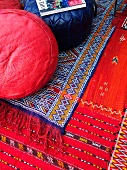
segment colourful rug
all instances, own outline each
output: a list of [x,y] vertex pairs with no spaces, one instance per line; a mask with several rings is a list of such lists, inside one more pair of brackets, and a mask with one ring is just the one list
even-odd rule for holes
[[[88,86],[86,86],[90,77],[88,76],[82,81],[76,83],[80,86],[81,91],[77,88],[76,94],[81,94],[78,98],[78,107],[73,109],[73,115],[71,114],[70,120],[66,125],[63,137],[63,146],[61,145],[62,141],[56,144],[56,140],[50,128],[47,132],[43,132],[46,125],[40,122],[38,118],[33,117],[26,113],[24,113],[24,109],[20,110],[19,106],[12,107],[14,103],[11,100],[12,105],[1,101],[2,104],[0,110],[0,166],[1,170],[13,170],[11,169],[24,170],[28,169],[31,170],[35,169],[44,170],[57,170],[61,169],[72,170],[106,170],[111,169],[126,168],[126,144],[126,113],[124,109],[126,102],[126,88],[127,84],[126,71],[127,71],[126,64],[126,58],[127,52],[126,48],[127,40],[127,31],[122,29],[119,27],[116,29],[111,27],[110,23],[111,23],[113,16],[113,8],[114,2],[98,1],[99,5],[98,12],[98,16],[94,21],[92,33],[86,42],[71,51],[65,52],[60,55],[60,59],[62,64],[66,61],[66,65],[72,63],[71,71],[75,71],[77,62],[74,65],[74,61],[80,61],[80,59],[88,59],[88,56],[99,56],[100,61],[93,76],[89,82]],[[66,95],[67,91],[65,87],[63,93],[60,95],[64,97],[64,101],[68,102],[68,106],[66,110],[70,109],[71,104],[70,101],[74,102],[77,96],[69,93],[71,95]],[[52,99],[49,94],[49,100],[42,100],[48,102],[48,104],[53,104],[52,100],[56,98],[52,92]],[[57,86],[51,84],[52,90],[57,93]],[[119,9],[123,9],[124,5],[123,1],[119,1],[120,3]],[[106,49],[101,50],[102,46],[104,47],[108,41]],[[48,99],[48,95],[46,92],[44,99]],[[85,80],[88,78],[87,83],[83,87]],[[59,135],[56,139],[62,140]],[[81,66],[80,72],[84,72]],[[97,46],[93,47],[96,41]],[[62,105],[59,109],[65,108]],[[100,54],[104,50],[103,56]],[[60,153],[59,148],[63,148]],[[69,82],[67,86],[72,85]],[[49,139],[48,146],[47,143],[48,138]],[[57,85],[60,85],[60,80]],[[50,82],[47,87],[50,87]],[[69,78],[68,82],[72,80]],[[98,43],[98,37],[100,40]],[[91,49],[93,53],[89,51]]]
[[[15,131],[21,131],[27,128],[27,134],[30,133],[32,126],[36,127],[36,132],[42,131],[41,133],[35,135],[40,139],[44,138],[49,138],[53,135],[56,139],[60,131],[64,133],[65,128],[73,113],[78,104],[79,100],[87,86],[88,82],[93,74],[96,67],[100,59],[102,53],[107,43],[109,38],[112,34],[114,29],[110,27],[110,24],[113,16],[112,16],[114,9],[114,0],[112,0],[108,3],[101,1],[99,3],[101,5],[99,10],[104,10],[102,14],[95,19],[93,29],[87,41],[83,44],[83,48],[81,52],[76,55],[74,53],[76,49],[68,52],[64,52],[60,54],[58,66],[53,78],[47,85],[47,86],[35,94],[22,99],[16,100],[9,100],[5,102],[1,100],[1,110],[5,110],[5,112],[2,111],[2,124],[13,127]],[[32,134],[28,134],[29,138],[31,139]],[[14,125],[20,125],[20,128]],[[8,110],[11,109],[11,111]]]

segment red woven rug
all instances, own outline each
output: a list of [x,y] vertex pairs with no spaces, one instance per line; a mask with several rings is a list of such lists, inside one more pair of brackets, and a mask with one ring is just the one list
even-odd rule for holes
[[[1,122],[0,133],[0,170],[10,170],[14,169],[19,170],[31,170],[35,169],[44,170],[55,170],[59,169],[74,170],[105,170],[112,169],[116,170],[121,168],[122,170],[126,169],[126,149],[127,140],[126,136],[127,134],[126,129],[127,121],[125,106],[126,108],[127,86],[127,66],[126,68],[127,60],[127,48],[126,50],[127,42],[127,31],[120,27],[123,22],[123,17],[122,17],[109,42],[104,52],[96,70],[92,78],[89,83],[87,88],[78,106],[65,130],[63,138],[64,144],[58,148],[63,148],[61,152],[56,148],[49,144],[46,149],[44,146],[44,141],[38,140],[38,136],[35,136],[36,132],[33,129],[39,130],[34,127],[34,121],[32,124],[32,132],[27,131],[27,129],[22,130],[20,135],[11,130],[15,130],[18,126],[19,133],[23,124],[13,124],[13,127],[4,125],[4,121],[2,125],[2,113],[0,118]],[[30,135],[26,133],[31,133],[32,142],[30,142],[26,136]],[[13,115],[13,119],[19,119],[20,123],[20,116],[17,118]],[[3,106],[7,113],[6,106]]]

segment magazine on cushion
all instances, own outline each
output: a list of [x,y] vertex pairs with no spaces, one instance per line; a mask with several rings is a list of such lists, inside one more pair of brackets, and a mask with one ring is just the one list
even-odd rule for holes
[[62,12],[63,12],[76,9],[82,8],[86,7],[86,3],[85,0],[36,0],[37,5],[40,12],[40,15],[43,16],[44,16],[57,13]]

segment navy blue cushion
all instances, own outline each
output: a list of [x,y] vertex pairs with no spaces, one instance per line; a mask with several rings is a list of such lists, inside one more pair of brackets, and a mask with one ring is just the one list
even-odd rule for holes
[[81,9],[78,9],[50,15],[41,17],[36,3],[36,0],[25,0],[24,6],[24,10],[26,10],[35,14],[42,18],[48,25],[50,27],[54,34],[58,43],[59,49],[62,50],[67,50],[78,45],[83,41],[86,39],[90,32],[92,24],[93,16],[94,18],[95,9],[94,0],[86,0],[86,7]]

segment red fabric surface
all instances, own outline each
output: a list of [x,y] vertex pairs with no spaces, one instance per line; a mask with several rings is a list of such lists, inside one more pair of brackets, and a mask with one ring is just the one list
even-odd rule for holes
[[37,91],[42,87],[50,80],[53,75],[57,65],[58,59],[58,49],[56,40],[53,34],[47,25],[38,17],[33,14],[20,10],[10,10],[6,9],[0,11],[0,45],[1,43],[0,49],[1,53],[0,62],[0,98],[21,98],[29,95]]
[[0,9],[21,9],[22,7],[20,3],[20,0],[0,0]]
[[[126,102],[127,94],[127,75],[126,77],[127,72],[127,68],[126,66],[127,60],[126,55],[127,57],[127,47],[126,49],[127,43],[127,31],[120,27],[115,30],[115,31],[107,46],[107,47],[104,52],[101,60],[97,68],[95,73],[90,81],[88,86],[81,100],[80,107],[87,108],[94,111],[100,112],[105,115],[118,119],[121,119],[123,110],[124,110]],[[125,17],[121,18],[122,22],[124,21]]]

